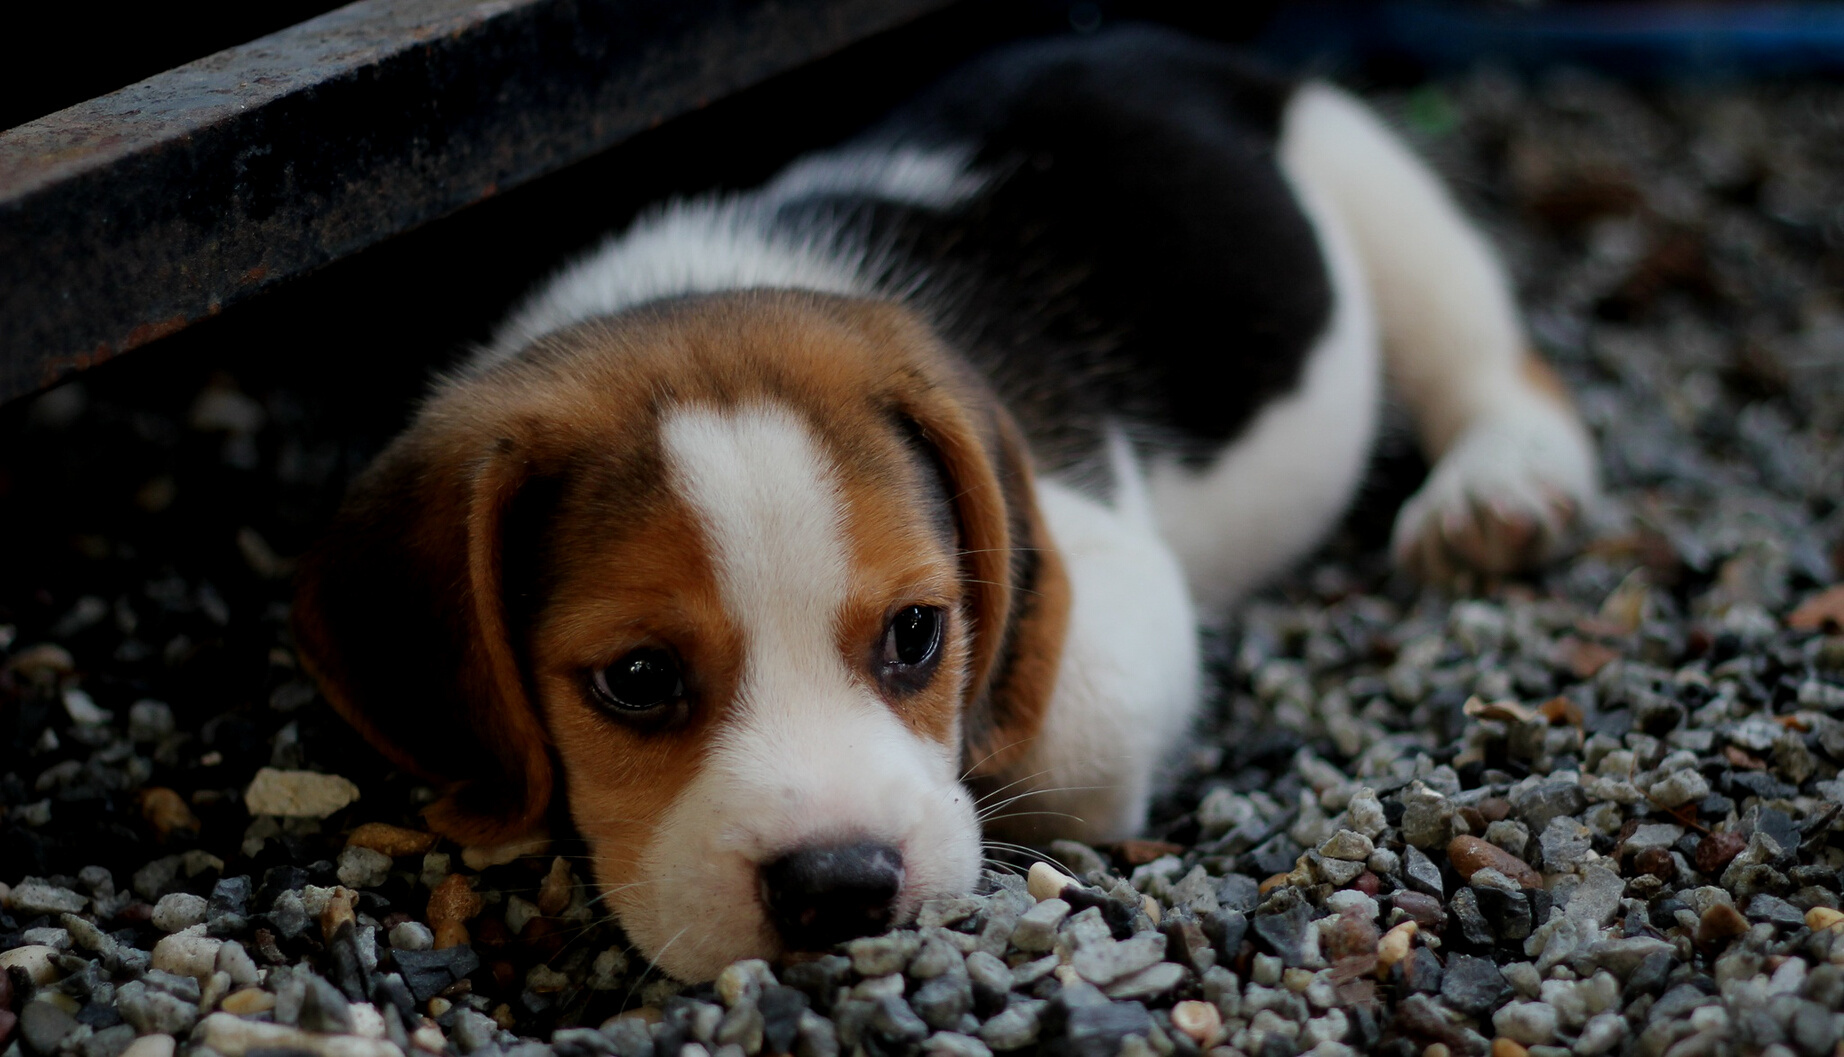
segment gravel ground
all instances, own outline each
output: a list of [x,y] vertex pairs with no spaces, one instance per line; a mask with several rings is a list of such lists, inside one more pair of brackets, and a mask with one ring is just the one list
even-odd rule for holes
[[1844,321],[1844,88],[1806,85],[1643,93],[1566,72],[1530,84],[1482,74],[1378,100],[1404,121],[1506,248],[1524,289],[1536,338],[1569,377],[1602,444],[1610,498],[1582,555],[1543,576],[1454,600],[1418,592],[1389,575],[1376,541],[1403,467],[1378,479],[1341,541],[1211,639],[1222,693],[1148,839],[1102,849],[1059,843],[1046,851],[1066,874],[993,872],[983,894],[929,905],[917,926],[786,967],[742,962],[710,986],[683,990],[633,958],[598,910],[566,842],[485,859],[417,831],[430,791],[391,771],[339,724],[298,671],[284,629],[291,553],[375,438],[340,436],[309,395],[217,376],[175,398],[97,380],[0,415],[0,522],[47,557],[0,571],[0,1052],[15,1055],[395,1057],[414,1049],[523,1057],[736,1057],[764,1053],[983,1056],[993,1052],[1450,1057],[1829,1055],[1844,1035],[1844,779]]

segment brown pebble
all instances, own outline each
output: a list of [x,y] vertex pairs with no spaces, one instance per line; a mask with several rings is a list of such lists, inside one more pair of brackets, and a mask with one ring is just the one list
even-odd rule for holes
[[1639,872],[1652,875],[1663,881],[1669,882],[1677,876],[1676,862],[1668,850],[1661,848],[1649,848],[1635,856],[1634,865]]
[[1583,725],[1585,717],[1579,705],[1565,697],[1558,696],[1550,699],[1538,708],[1538,712],[1552,724],[1564,724],[1579,727]]
[[1472,1053],[1471,1040],[1479,1037],[1463,1030],[1444,1016],[1439,1006],[1431,1002],[1401,1002],[1397,1008],[1396,1027],[1403,1033],[1441,1043],[1449,1047],[1451,1052]]
[[393,857],[425,853],[436,845],[438,838],[435,834],[423,832],[379,822],[371,822],[358,826],[347,838],[347,845],[370,849]]
[[1446,922],[1447,914],[1440,900],[1427,894],[1406,890],[1399,890],[1391,895],[1392,904],[1425,929],[1440,929]]
[[1376,925],[1356,910],[1341,915],[1328,926],[1322,927],[1321,938],[1326,956],[1334,961],[1377,950],[1379,935]]
[[1788,616],[1786,622],[1788,627],[1798,630],[1820,630],[1834,632],[1844,627],[1844,584],[1837,584],[1806,600]]
[[330,942],[341,926],[355,923],[355,909],[358,893],[342,886],[333,889],[320,918],[323,937]]
[[248,1015],[273,1009],[276,1003],[275,995],[258,987],[249,987],[226,996],[219,1004],[221,1010],[240,1016]]
[[1174,1027],[1197,1043],[1200,1048],[1210,1046],[1221,1027],[1221,1015],[1216,1006],[1210,1002],[1190,1000],[1177,1003],[1171,1010],[1171,1020]]
[[468,944],[469,937],[465,922],[480,913],[484,906],[482,898],[472,891],[468,877],[460,874],[451,874],[431,892],[426,914],[427,921],[434,933],[434,948],[443,949]]
[[1487,702],[1475,695],[1463,704],[1463,713],[1470,717],[1513,724],[1521,724],[1535,717],[1535,713],[1518,702],[1507,700],[1503,701]]
[[1699,872],[1713,876],[1720,874],[1729,863],[1746,847],[1746,839],[1736,832],[1711,832],[1699,842],[1693,855],[1694,865]]
[[1725,746],[1724,756],[1732,766],[1745,770],[1758,771],[1765,770],[1767,766],[1765,761],[1750,754],[1735,745]]
[[502,990],[510,987],[517,979],[516,969],[510,961],[499,960],[492,963],[489,970],[494,979],[495,984]]
[[1511,805],[1507,799],[1499,797],[1489,797],[1478,802],[1477,807],[1480,813],[1487,823],[1502,821],[1510,815]]
[[[470,929],[472,936],[471,945],[478,950],[496,951],[511,945],[516,939],[501,917],[490,915],[483,915],[473,919]],[[529,923],[526,930],[530,930]]]
[[1376,999],[1376,981],[1368,978],[1347,981],[1337,985],[1335,991],[1338,1005],[1349,1007],[1371,1005]]
[[165,843],[175,833],[197,834],[201,827],[200,821],[183,798],[174,790],[164,787],[147,787],[139,792],[139,804],[142,817],[154,831],[159,841]]
[[1473,806],[1467,806],[1459,809],[1458,815],[1466,822],[1468,832],[1475,834],[1481,834],[1485,832],[1487,825],[1487,821],[1484,817],[1483,813]]
[[1494,1039],[1491,1046],[1491,1057],[1528,1057],[1528,1049],[1522,1044],[1507,1037],[1500,1036]]
[[1258,885],[1258,893],[1264,895],[1288,883],[1292,876],[1291,872],[1272,874]]
[[280,965],[289,964],[289,959],[280,951],[272,930],[257,927],[254,931],[254,949],[258,956],[271,965]]
[[1369,976],[1375,972],[1378,959],[1375,951],[1354,955],[1336,961],[1328,974],[1329,980],[1334,986],[1339,986],[1362,977]]
[[1701,917],[1696,934],[1696,942],[1703,947],[1719,946],[1731,939],[1748,931],[1749,926],[1745,917],[1731,905],[1724,903],[1715,903],[1710,906]]
[[1379,978],[1384,978],[1392,966],[1406,958],[1411,950],[1413,939],[1419,930],[1416,923],[1411,920],[1399,923],[1382,936],[1377,947],[1377,966],[1376,973]]
[[568,863],[563,857],[556,857],[541,885],[536,905],[542,915],[554,917],[560,915],[568,908],[575,881]]
[[1576,678],[1585,680],[1593,677],[1604,667],[1620,656],[1617,651],[1599,643],[1584,640],[1570,636],[1562,639],[1560,643],[1562,658]]
[[1808,928],[1815,932],[1833,928],[1844,922],[1844,914],[1835,909],[1824,907],[1815,907],[1807,911],[1805,919]]
[[75,663],[71,654],[62,647],[52,644],[41,644],[24,648],[16,652],[6,664],[6,669],[29,678],[52,677],[70,674],[75,671]]
[[1165,856],[1182,854],[1185,850],[1183,846],[1171,842],[1137,839],[1120,842],[1112,849],[1114,856],[1126,864],[1132,866],[1145,865]]
[[501,1002],[493,1011],[491,1015],[493,1019],[502,1030],[510,1031],[517,1026],[517,1019],[508,1003]]
[[629,1019],[636,1020],[648,1027],[663,1021],[664,1017],[663,1009],[656,1006],[643,1006],[633,1009],[627,1010],[611,1018],[602,1025],[605,1030],[610,1024]]
[[17,1015],[7,1009],[0,1009],[0,1046],[4,1046],[9,1043],[17,1023]]
[[1463,879],[1469,880],[1480,869],[1490,868],[1504,874],[1525,888],[1542,888],[1541,876],[1524,861],[1478,837],[1468,836],[1456,836],[1446,850],[1455,869]]
[[1381,881],[1373,872],[1366,870],[1358,875],[1351,883],[1349,887],[1374,897],[1380,891]]

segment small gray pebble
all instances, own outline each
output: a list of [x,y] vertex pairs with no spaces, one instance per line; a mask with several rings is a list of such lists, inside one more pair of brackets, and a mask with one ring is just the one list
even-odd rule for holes
[[258,983],[258,970],[253,960],[238,941],[231,940],[225,942],[219,949],[216,968],[228,975],[233,985],[240,986],[250,986]]
[[42,915],[55,916],[65,913],[77,914],[82,912],[88,901],[85,897],[66,888],[34,880],[26,880],[14,886],[6,904],[25,919]]
[[973,991],[968,972],[942,974],[926,983],[909,996],[909,1004],[917,1015],[932,1028],[941,1031],[950,1031],[958,1027],[961,1017],[973,1008]]
[[928,980],[946,973],[961,970],[963,966],[963,955],[944,937],[948,934],[939,932],[924,939],[920,949],[910,961],[907,972],[913,980]]
[[41,1054],[53,1054],[64,1039],[77,1029],[78,1023],[71,1015],[52,1003],[41,1001],[31,1001],[24,1003],[18,1015],[18,1027],[22,1038],[29,1048]]
[[135,1029],[130,1025],[124,1023],[101,1029],[81,1043],[80,1050],[82,1057],[119,1057],[136,1038]]
[[277,896],[267,916],[283,939],[296,939],[308,928],[309,920],[301,895],[298,891],[289,890]]
[[795,1048],[795,1057],[838,1057],[840,1050],[840,1040],[833,1022],[812,1012],[803,1012],[799,1020]]
[[151,989],[145,981],[132,981],[118,988],[116,994],[116,1007],[126,1021],[141,1034],[164,1034],[181,1036],[190,1031],[199,1018],[199,1011],[196,1002],[186,1000],[164,991]]
[[976,951],[967,957],[965,967],[971,984],[975,1008],[989,1015],[1003,1009],[1006,999],[1013,986],[1013,971],[999,958],[983,951]]
[[1041,1028],[1041,1012],[1047,1003],[1037,1000],[1015,1000],[1008,1008],[982,1025],[979,1035],[993,1050],[1002,1051],[1022,1049],[1038,1041]]
[[59,951],[68,951],[72,944],[71,934],[67,929],[59,927],[42,927],[24,930],[21,937],[26,945],[43,945]]
[[899,931],[884,935],[851,940],[845,947],[855,969],[861,976],[874,977],[902,972],[921,944],[918,935],[910,931]]
[[471,1054],[493,1044],[499,1030],[497,1024],[485,1014],[466,1008],[460,1008],[449,1034],[450,1040],[465,1054]]
[[714,1033],[713,1039],[720,1046],[738,1045],[748,1054],[755,1054],[761,1050],[764,1036],[764,1019],[758,1005],[752,1001],[740,1002],[728,1011]]
[[900,996],[887,996],[876,1000],[870,1026],[882,1036],[893,1040],[919,1042],[929,1034],[929,1027]]
[[931,1057],[992,1057],[992,1051],[987,1044],[976,1038],[950,1031],[941,1031],[930,1037],[923,1045],[923,1052]]
[[336,1034],[347,1034],[353,1030],[352,1014],[345,996],[330,982],[314,974],[306,973],[297,977],[305,987],[295,1025],[307,1031]]
[[654,1045],[645,1022],[637,1017],[618,1017],[604,1023],[600,1030],[608,1039],[615,1057],[654,1057]]
[[151,970],[142,977],[142,982],[149,987],[193,1003],[199,1002],[201,998],[201,985],[199,980],[193,977],[160,970]]

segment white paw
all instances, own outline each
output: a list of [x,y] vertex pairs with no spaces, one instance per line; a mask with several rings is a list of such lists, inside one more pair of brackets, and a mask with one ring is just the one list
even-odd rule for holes
[[1582,426],[1570,412],[1550,404],[1526,407],[1476,423],[1461,435],[1438,462],[1419,491],[1401,508],[1394,526],[1392,548],[1398,565],[1427,582],[1466,587],[1476,575],[1493,576],[1528,570],[1557,555],[1577,518],[1585,512],[1598,492],[1593,448]]

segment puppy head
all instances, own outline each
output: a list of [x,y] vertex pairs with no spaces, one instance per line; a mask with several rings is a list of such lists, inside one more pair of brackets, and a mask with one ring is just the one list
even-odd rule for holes
[[706,979],[733,959],[820,946],[906,920],[925,898],[967,890],[980,863],[978,820],[962,774],[996,773],[1025,748],[1047,705],[1067,611],[1067,585],[1035,512],[1027,466],[1010,420],[916,318],[896,306],[792,293],[748,293],[659,304],[549,337],[509,362],[446,384],[357,484],[328,536],[304,561],[296,608],[297,640],[332,703],[398,763],[444,785],[430,824],[466,843],[504,842],[538,826],[560,787],[609,899],[636,945],[676,977]]

